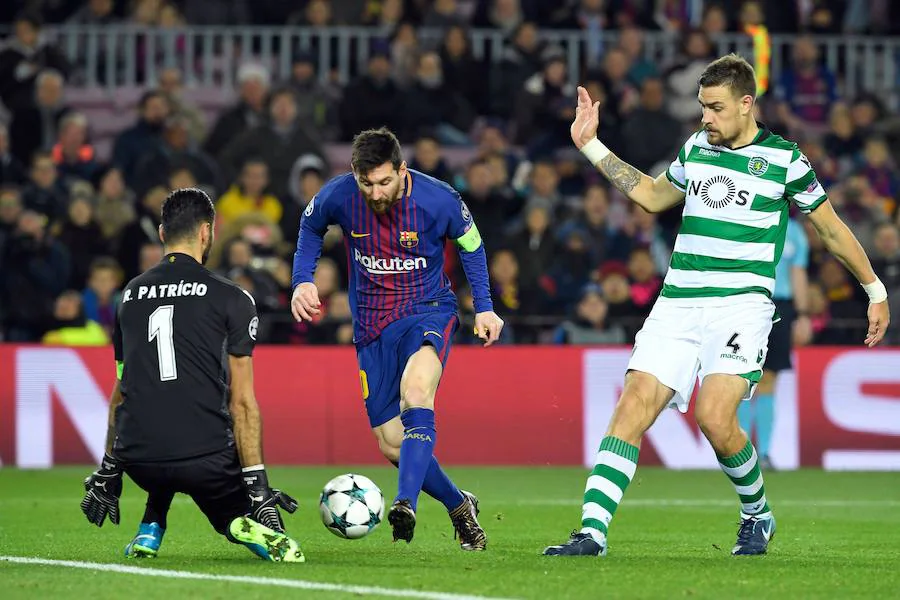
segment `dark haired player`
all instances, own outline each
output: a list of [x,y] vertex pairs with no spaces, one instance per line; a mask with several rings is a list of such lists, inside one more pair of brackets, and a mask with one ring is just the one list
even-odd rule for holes
[[292,311],[296,319],[311,319],[320,312],[318,292],[312,281],[327,226],[339,224],[347,237],[350,263],[350,298],[362,390],[370,423],[384,457],[399,467],[398,493],[388,514],[395,541],[413,539],[418,496],[421,490],[441,502],[447,509],[463,550],[484,550],[487,538],[477,519],[478,509],[476,496],[459,490],[442,470],[434,456],[436,437],[434,398],[458,323],[456,298],[444,273],[444,249],[447,238],[455,241],[474,296],[476,334],[489,346],[497,340],[504,323],[492,310],[485,253],[480,235],[466,206],[451,186],[406,167],[397,138],[385,128],[358,133],[352,144],[351,172],[330,179],[307,207],[301,221],[293,271]]
[[757,85],[754,69],[744,58],[730,53],[710,63],[698,79],[702,129],[690,136],[665,174],[651,178],[621,160],[596,138],[600,108],[581,87],[571,134],[574,144],[617,188],[648,212],[660,212],[684,202],[683,217],[661,294],[636,338],[622,391],[584,490],[581,529],[573,533],[567,541],[545,548],[544,556],[606,555],[608,527],[637,468],[641,438],[670,403],[686,413],[698,375],[701,381],[694,416],[738,495],[741,521],[732,555],[764,555],[777,525],[768,501],[756,450],[737,421],[738,406],[752,396],[765,362],[774,313],[773,296],[776,266],[785,243],[789,205],[793,203],[809,218],[827,249],[854,274],[869,295],[867,346],[872,347],[882,339],[890,321],[886,290],[852,232],[837,216],[811,166],[796,144],[774,134],[754,119]]
[[217,531],[232,542],[242,544],[267,561],[304,562],[298,543],[286,535],[276,504],[293,513],[297,504],[289,496],[269,487],[262,457],[260,412],[254,395],[252,357],[258,322],[253,298],[233,283],[204,268],[213,240],[214,205],[206,193],[192,188],[173,191],[163,203],[159,234],[166,247],[164,260],[126,285],[115,323],[113,339],[118,379],[112,394],[105,454],[100,468],[85,480],[86,493],[80,506],[90,522],[101,527],[107,515],[117,525],[123,472],[149,495],[137,536],[126,548],[126,557],[156,556],[165,531],[167,513],[175,492],[189,494]]

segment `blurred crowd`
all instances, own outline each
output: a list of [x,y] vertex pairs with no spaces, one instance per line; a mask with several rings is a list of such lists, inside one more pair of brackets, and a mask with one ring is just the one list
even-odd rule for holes
[[[292,256],[301,212],[326,180],[349,166],[328,161],[328,147],[348,142],[357,131],[386,124],[401,136],[410,166],[455,185],[472,211],[486,242],[495,308],[507,322],[504,343],[628,344],[660,291],[680,219],[680,208],[658,215],[647,214],[609,187],[572,146],[567,131],[574,113],[574,85],[582,84],[600,104],[600,138],[623,158],[652,176],[664,171],[698,121],[695,81],[713,55],[715,35],[763,23],[773,32],[798,32],[782,72],[772,72],[770,88],[758,102],[758,117],[774,131],[798,141],[838,211],[860,239],[895,302],[900,296],[900,119],[877,94],[841,95],[842,75],[824,66],[816,33],[881,33],[898,24],[897,3],[877,1],[721,1],[585,0],[550,2],[531,0],[309,0],[301,3],[276,0],[45,0],[34,2],[7,0],[0,7],[0,18],[10,21],[10,35],[0,47],[0,100],[7,118],[0,122],[0,340],[73,344],[107,344],[122,285],[162,259],[157,230],[161,203],[170,189],[195,185],[209,191],[217,201],[217,241],[208,265],[252,293],[261,316],[259,339],[269,343],[351,344],[346,255],[340,229],[329,231],[315,280],[325,307],[315,324],[295,324],[288,313]],[[102,161],[91,141],[92,121],[67,102],[67,90],[79,84],[80,55],[69,56],[42,34],[42,26],[60,22],[104,25],[127,22],[168,29],[200,24],[366,25],[385,33],[347,83],[318,73],[320,47],[296,48],[289,80],[275,81],[267,65],[249,60],[235,65],[238,101],[211,120],[185,95],[184,72],[170,65],[159,65],[157,79],[147,82],[132,125],[117,135],[110,157]],[[866,295],[841,265],[829,257],[803,215],[791,213],[806,229],[810,248],[808,305],[816,344],[858,344],[865,338]],[[565,53],[540,37],[547,27],[612,33],[607,44],[587,44],[581,73],[569,73]],[[501,29],[507,41],[499,61],[489,64],[474,58],[469,36],[469,27]],[[665,65],[650,61],[644,47],[645,30],[670,31],[679,49]],[[471,298],[454,249],[447,247],[447,268],[465,319],[473,319]],[[434,46],[422,42],[417,33],[426,26],[443,32]],[[446,155],[450,148],[467,156],[461,168],[454,168]],[[459,342],[474,342],[463,325]],[[896,327],[888,339],[900,344]]]

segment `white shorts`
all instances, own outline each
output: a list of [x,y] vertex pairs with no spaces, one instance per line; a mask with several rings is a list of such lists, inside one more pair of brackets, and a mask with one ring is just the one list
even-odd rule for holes
[[701,382],[709,374],[728,374],[739,375],[747,379],[749,385],[744,401],[751,397],[759,380],[768,349],[768,340],[775,310],[773,302],[761,294],[748,294],[734,297],[726,305],[687,306],[661,298],[657,301],[636,338],[628,369],[650,373],[666,386],[674,390],[675,394],[670,405],[686,413],[699,374]]

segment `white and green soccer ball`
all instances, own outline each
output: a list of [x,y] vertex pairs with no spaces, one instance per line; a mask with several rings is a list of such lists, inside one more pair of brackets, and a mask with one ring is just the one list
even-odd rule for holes
[[345,474],[334,478],[326,484],[320,497],[319,508],[323,523],[329,531],[339,537],[347,539],[359,539],[371,533],[382,521],[384,512],[384,499],[380,488],[369,478],[356,474]]

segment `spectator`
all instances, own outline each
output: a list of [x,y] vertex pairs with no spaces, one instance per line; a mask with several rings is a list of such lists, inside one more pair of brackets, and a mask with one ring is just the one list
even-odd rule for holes
[[296,160],[291,170],[288,196],[284,197],[281,202],[282,209],[281,228],[285,239],[292,247],[296,245],[300,222],[303,211],[325,182],[328,171],[325,162],[318,156],[314,154],[304,154]]
[[49,151],[58,139],[58,127],[62,118],[69,110],[63,101],[63,76],[56,71],[44,70],[38,76],[36,81],[35,104],[15,110],[9,130],[11,149],[13,155],[26,165],[31,164],[34,154],[39,151]]
[[442,155],[442,150],[439,141],[426,133],[418,138],[415,143],[414,153],[413,158],[409,167],[452,185],[453,183],[453,174]]
[[574,108],[572,99],[575,95],[575,88],[569,83],[564,56],[560,53],[551,53],[547,59],[542,71],[533,75],[524,83],[524,93],[520,94],[514,106],[515,136],[517,143],[529,146],[529,156],[537,158],[552,155],[556,149],[566,144],[569,139],[569,128],[574,117]]
[[159,90],[165,95],[169,105],[171,113],[179,115],[185,122],[191,143],[199,144],[206,136],[206,120],[200,109],[185,97],[183,83],[183,74],[181,70],[173,66],[162,70],[159,76]]
[[498,249],[492,255],[490,266],[491,291],[495,311],[504,318],[514,331],[516,342],[521,341],[519,334],[525,328],[509,319],[521,315],[533,315],[539,304],[536,297],[537,290],[524,288],[521,284],[519,278],[519,263],[514,253],[508,249]]
[[62,217],[65,212],[65,207],[67,203],[65,190],[58,178],[57,169],[50,154],[41,152],[34,155],[31,171],[29,184],[24,188],[23,197],[23,203],[26,208],[42,214],[52,222]]
[[[874,241],[875,252],[872,258],[872,264],[876,274],[883,282],[887,290],[891,312],[895,314],[900,314],[900,230],[896,225],[889,223],[883,223],[875,230]],[[888,343],[894,345],[900,345],[900,333],[889,330],[887,335]]]
[[406,140],[413,140],[427,130],[432,131],[438,142],[445,145],[470,145],[468,133],[475,116],[473,108],[461,94],[449,86],[444,78],[439,55],[433,51],[422,55],[419,61],[415,81],[406,95],[403,111],[406,122]]
[[142,274],[160,263],[164,257],[164,247],[159,243],[146,242],[140,249],[139,259],[138,274]]
[[62,118],[59,125],[59,141],[53,146],[51,153],[53,160],[57,167],[58,174],[63,180],[70,179],[91,182],[101,166],[96,162],[94,149],[87,141],[88,120],[83,114],[71,112]]
[[726,12],[721,4],[710,4],[705,6],[701,23],[701,28],[710,39],[713,39],[719,35],[727,32],[728,28],[728,20]]
[[612,236],[611,228],[608,222],[609,206],[608,189],[602,185],[596,184],[589,187],[584,194],[581,213],[572,218],[560,228],[560,238],[565,239],[571,231],[577,229],[583,233],[587,254],[593,267],[599,265],[607,260]]
[[11,153],[8,128],[4,123],[0,122],[0,186],[7,185],[22,185],[27,181],[27,177],[23,163]]
[[862,159],[861,172],[868,181],[873,191],[880,199],[883,208],[887,215],[894,214],[900,194],[900,174],[891,160],[888,147],[884,139],[877,137],[869,137],[865,142]]
[[111,241],[117,239],[121,231],[136,218],[135,206],[136,200],[134,192],[126,187],[121,172],[113,167],[107,167],[94,176],[97,189],[97,199],[94,211],[104,239]]
[[524,21],[525,15],[519,0],[482,0],[478,5],[472,19],[472,26],[498,29],[505,34],[512,34]]
[[502,52],[499,65],[495,66],[489,80],[489,86],[491,102],[491,115],[507,119],[513,114],[516,99],[527,80],[541,70],[544,61],[542,55],[545,44],[539,40],[535,23],[525,22],[516,26],[507,45]]
[[268,93],[270,84],[270,73],[265,67],[255,64],[244,64],[238,70],[237,75],[239,102],[220,115],[213,128],[203,145],[203,151],[212,156],[218,156],[230,141],[239,137],[244,133],[263,124],[266,119],[266,97]]
[[600,77],[603,82],[607,97],[606,104],[606,110],[612,113],[614,119],[624,119],[639,103],[640,96],[636,88],[627,77],[631,64],[627,55],[621,50],[617,48],[612,48],[604,56]]
[[645,79],[660,77],[655,64],[645,58],[643,30],[635,26],[628,26],[620,29],[617,47],[622,50],[628,59],[630,66],[627,76],[630,82],[640,89]]
[[471,41],[462,25],[455,25],[447,28],[439,51],[445,84],[451,89],[456,90],[469,101],[478,115],[485,115],[489,113],[489,102],[487,81],[487,73],[484,63],[474,57],[471,46]]
[[[416,31],[411,23],[402,23],[390,32],[388,44],[390,60],[392,66],[391,77],[395,84],[406,91],[416,80],[419,63],[422,52]],[[379,45],[384,45],[384,43],[375,42]]]
[[657,271],[649,250],[645,248],[636,248],[631,253],[628,263],[628,269],[631,281],[631,297],[633,302],[643,314],[648,315],[662,288],[662,279]]
[[282,216],[282,207],[277,197],[266,192],[269,182],[268,164],[264,161],[259,159],[249,159],[244,164],[239,179],[219,200],[216,207],[218,219],[226,226],[247,213],[258,212],[274,223],[279,223]]
[[865,339],[867,327],[864,321],[860,322],[859,315],[865,314],[868,302],[861,299],[856,285],[851,284],[846,270],[835,258],[830,257],[824,261],[819,270],[819,279],[827,299],[831,316],[836,330],[834,343],[845,345],[853,345],[860,344],[859,340]]
[[583,230],[576,228],[568,230],[560,243],[560,251],[556,254],[548,271],[548,277],[541,281],[542,288],[548,291],[552,303],[545,309],[554,314],[567,314],[573,309],[585,284],[590,281],[590,275],[595,267],[588,252],[588,242],[586,234]]
[[460,23],[459,10],[456,0],[435,0],[433,4],[424,16],[422,23],[423,27],[432,27],[444,30],[455,26]]
[[[467,167],[464,190],[462,196],[475,220],[486,236],[499,234],[505,227],[507,222],[518,210],[514,197],[506,196],[494,184],[494,178],[486,160],[475,160]],[[492,248],[489,241],[485,248],[491,253]]]
[[165,185],[167,176],[176,170],[187,169],[201,186],[214,192],[224,189],[218,167],[214,159],[195,146],[191,140],[189,132],[190,122],[187,116],[173,113],[166,121],[160,142],[146,152],[139,160],[135,168],[135,177],[134,188],[139,195],[158,185]]
[[608,305],[608,319],[610,323],[617,324],[625,329],[628,340],[632,340],[642,325],[645,317],[642,310],[633,302],[628,276],[627,267],[618,261],[607,261],[598,272],[598,278]]
[[338,138],[339,128],[337,109],[339,98],[339,91],[326,86],[319,81],[312,55],[306,51],[295,54],[292,67],[290,84],[296,93],[298,120],[306,124],[315,131],[318,138],[327,141],[333,141]]
[[123,282],[123,276],[121,268],[115,259],[105,256],[99,256],[94,259],[90,265],[86,289],[83,293],[84,309],[86,317],[91,320],[98,322],[108,334],[112,333],[117,309],[121,299],[121,289]]
[[41,36],[42,19],[33,13],[23,13],[15,20],[13,37],[0,52],[0,99],[7,108],[13,112],[34,106],[36,80],[43,71],[50,69],[60,74],[63,78],[68,74],[70,67],[68,62],[61,51]]
[[47,216],[26,208],[20,215],[15,229],[7,242],[3,262],[4,267],[0,276],[0,304],[5,306],[5,317],[6,341],[17,342],[34,342],[40,340],[47,329],[53,314],[55,299],[64,289],[70,273],[69,255],[64,246],[50,236],[47,230]]
[[824,127],[833,106],[838,99],[835,75],[828,69],[819,63],[819,49],[810,37],[801,37],[794,43],[792,66],[783,71],[774,94],[780,102],[778,110],[779,120],[788,126],[793,135],[803,132],[809,132],[810,128],[824,133]]
[[838,160],[843,160],[845,164],[855,161],[857,154],[862,150],[862,138],[856,130],[849,110],[846,106],[840,104],[833,107],[830,116],[830,131],[824,136],[823,143],[828,154]]
[[62,293],[55,301],[53,316],[49,331],[43,336],[41,342],[46,345],[79,346],[102,346],[110,344],[110,337],[101,325],[85,316],[81,294],[75,290],[69,290]]
[[270,190],[275,197],[283,197],[288,189],[290,173],[297,156],[312,153],[324,158],[324,152],[314,133],[310,131],[297,118],[296,94],[289,88],[282,88],[272,94],[269,104],[269,120],[264,124],[245,132],[233,140],[219,155],[219,162],[227,177],[234,178],[248,159],[252,157],[261,159],[268,166]]
[[654,171],[659,163],[671,160],[683,141],[681,125],[664,107],[665,98],[663,84],[660,79],[653,77],[646,77],[641,86],[640,105],[628,117],[622,125],[622,135],[625,145],[625,155],[629,163],[642,172],[649,173]]
[[113,150],[113,163],[122,173],[128,186],[135,187],[137,182],[139,164],[143,157],[155,151],[162,143],[163,127],[170,113],[170,107],[165,95],[159,91],[154,90],[145,93],[139,101],[139,118],[135,125],[121,133],[117,138]]
[[137,218],[123,229],[119,238],[117,257],[124,272],[125,280],[129,280],[141,273],[140,266],[141,249],[148,243],[155,244],[160,243],[158,232],[158,228],[161,222],[161,206],[167,195],[167,188],[159,186],[150,190],[143,196],[141,203],[137,208]]
[[830,197],[836,212],[851,229],[864,249],[870,253],[873,247],[874,230],[879,224],[889,220],[888,216],[885,211],[883,201],[872,188],[869,182],[864,176],[858,174],[850,177],[836,190],[832,190]]
[[56,238],[69,250],[71,267],[70,276],[66,286],[76,289],[81,289],[85,287],[90,270],[91,264],[95,257],[106,254],[108,250],[108,246],[102,234],[100,227],[94,218],[94,207],[91,189],[73,192],[69,202],[66,220],[59,226]]
[[554,343],[558,344],[581,345],[625,344],[626,340],[626,333],[623,327],[617,324],[607,323],[608,305],[604,298],[600,286],[590,283],[583,291],[576,307],[574,317],[562,323],[554,333]]
[[537,289],[541,278],[545,276],[552,263],[557,250],[551,229],[551,219],[547,206],[539,202],[526,206],[524,218],[524,228],[520,231],[511,236],[506,246],[512,250],[515,255],[520,266],[519,271],[519,280],[524,289]]
[[396,132],[405,130],[405,119],[398,107],[403,105],[405,101],[402,91],[390,78],[391,65],[385,53],[375,53],[369,57],[367,73],[351,82],[347,87],[340,105],[341,136],[343,140],[348,141],[359,132],[367,129],[385,126]]
[[669,112],[674,118],[683,123],[697,123],[700,115],[697,100],[697,81],[711,60],[712,54],[712,47],[710,39],[702,29],[695,29],[687,33],[683,39],[680,54],[676,59],[665,71],[663,76],[666,86],[667,107]]

